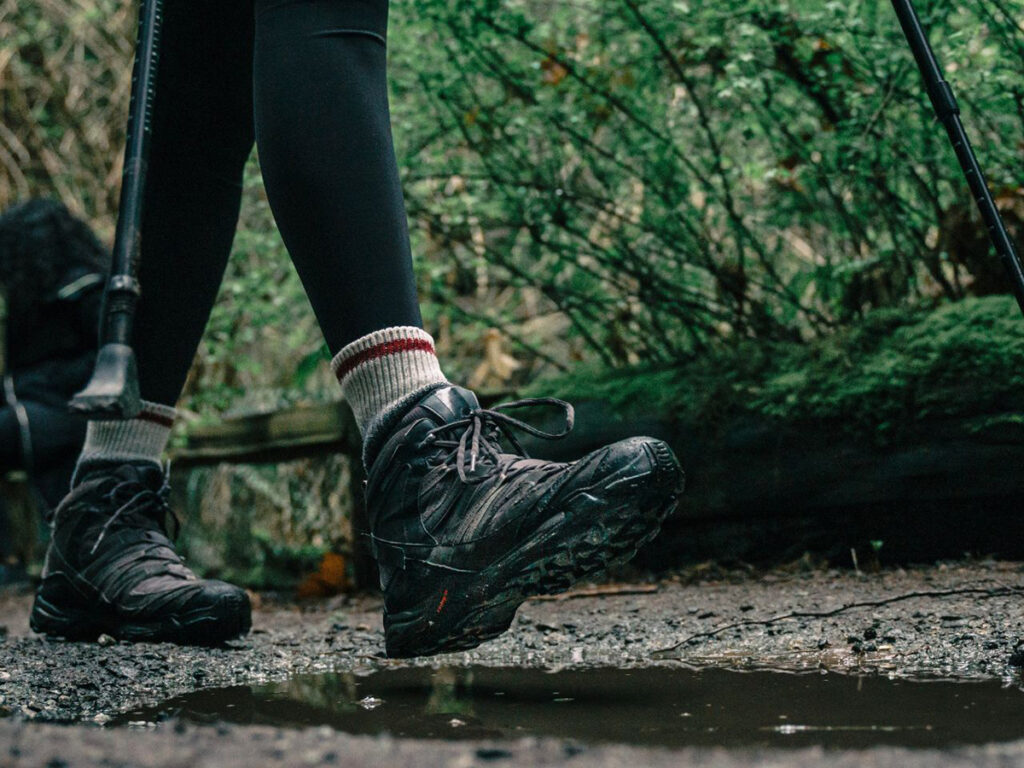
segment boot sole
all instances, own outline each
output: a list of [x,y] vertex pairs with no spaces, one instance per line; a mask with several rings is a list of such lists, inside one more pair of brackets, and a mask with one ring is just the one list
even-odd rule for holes
[[37,594],[30,617],[30,627],[34,632],[75,641],[92,641],[105,634],[119,640],[134,642],[169,642],[184,645],[217,645],[247,634],[251,628],[251,607],[245,592],[226,594],[214,603],[188,613],[144,622],[127,620],[106,609],[99,607],[88,610],[62,608],[55,599],[47,599],[46,592],[49,585],[44,581]]
[[660,470],[672,469],[679,480],[668,494],[658,486],[617,489],[614,497],[625,491],[632,498],[611,500],[586,492],[570,502],[527,541],[486,570],[475,573],[433,573],[428,577],[439,584],[431,598],[412,608],[385,617],[386,654],[395,659],[472,649],[508,630],[520,605],[529,597],[563,593],[579,580],[604,573],[609,567],[629,561],[639,548],[656,537],[665,518],[673,511],[682,488],[682,473],[666,445],[663,452],[654,446]]

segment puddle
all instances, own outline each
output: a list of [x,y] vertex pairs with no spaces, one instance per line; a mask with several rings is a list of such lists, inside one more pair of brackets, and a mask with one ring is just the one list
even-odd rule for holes
[[360,675],[347,673],[299,676],[282,683],[203,690],[169,700],[159,706],[123,713],[109,724],[150,723],[175,717],[194,722],[224,722],[288,727],[327,726],[353,734],[388,734],[409,738],[481,739],[547,736],[586,742],[607,742],[672,747],[691,745],[865,747],[882,744],[924,748],[1024,739],[1024,693],[1016,687],[1004,687],[998,682],[957,683],[942,681],[913,682],[875,677],[712,670],[695,671],[660,668],[635,670],[597,669],[550,672],[509,668],[400,668]]

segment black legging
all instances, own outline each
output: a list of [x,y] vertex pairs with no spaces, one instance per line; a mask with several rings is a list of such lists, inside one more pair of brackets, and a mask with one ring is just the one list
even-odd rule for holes
[[297,269],[332,353],[358,337],[387,326],[421,324],[412,271],[406,216],[391,137],[386,75],[387,0],[166,0],[144,215],[141,278],[143,289],[134,336],[143,398],[172,405],[179,395],[217,293],[226,266],[239,213],[242,173],[255,137],[270,204],[286,246]]
[[[32,466],[27,466],[18,418],[13,408],[4,404],[0,396],[0,474],[16,470],[31,470],[31,478],[37,492],[46,506],[44,513],[48,514],[68,491],[71,476],[85,436],[86,424],[83,418],[69,414],[66,408],[30,400],[21,400],[28,420],[32,454]],[[2,508],[4,499],[0,499],[0,557],[8,555],[9,543],[5,517]]]

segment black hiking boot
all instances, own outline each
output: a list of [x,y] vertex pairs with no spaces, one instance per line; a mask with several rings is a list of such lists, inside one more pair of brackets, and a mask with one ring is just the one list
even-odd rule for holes
[[[595,451],[571,464],[528,459],[509,430],[513,427],[544,438],[563,437],[572,427],[572,407],[555,399],[526,400],[482,410],[471,391],[446,385],[429,393],[407,412],[370,463],[366,497],[374,552],[379,564],[385,600],[386,655],[397,658],[469,649],[508,630],[519,605],[529,596],[562,592],[578,580],[630,559],[641,545],[653,539],[683,489],[683,472],[665,442],[644,437],[624,440]],[[559,435],[546,434],[503,413],[503,409],[542,404],[564,407],[568,427]],[[507,437],[517,453],[502,452],[501,437]]]
[[220,581],[200,580],[185,566],[168,538],[167,519],[173,520],[177,533],[177,520],[167,503],[168,488],[163,470],[155,464],[131,463],[87,473],[56,509],[42,577],[29,622],[35,632],[77,640],[91,640],[103,633],[129,641],[166,641],[184,644],[212,645],[243,635],[250,629],[250,602],[244,590]]

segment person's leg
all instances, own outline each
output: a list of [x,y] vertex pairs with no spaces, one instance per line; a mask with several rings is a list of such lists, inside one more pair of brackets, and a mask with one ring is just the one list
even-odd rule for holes
[[412,267],[405,209],[390,128],[386,73],[387,0],[256,0],[255,113],[260,161],[268,195],[280,232],[301,278],[333,355],[359,337],[384,328],[421,325]]
[[142,398],[169,406],[174,405],[181,391],[221,283],[238,221],[244,167],[255,141],[252,114],[252,0],[217,2],[206,0],[166,0],[153,116],[150,158],[143,213],[140,277],[143,293],[135,323],[134,337]]
[[[85,422],[82,418],[48,404],[30,400],[22,400],[20,404],[28,424],[28,437],[27,446],[31,451],[31,457],[25,457],[26,442],[22,432],[22,425],[14,408],[7,406],[0,408],[0,474],[15,470],[28,470],[30,483],[34,486],[38,511],[44,521],[48,521],[52,508],[67,491],[72,468],[84,437]],[[5,518],[4,500],[0,498],[0,571],[12,553],[9,521]]]
[[[64,463],[78,453],[82,446],[86,425],[84,419],[52,405],[32,400],[20,400],[20,405],[28,426],[28,440],[23,439],[22,426],[13,407],[8,406],[0,407],[0,473],[18,469],[34,472],[48,470],[55,465]],[[32,456],[25,456],[26,442]]]
[[[0,407],[0,473],[6,473],[22,467],[20,430],[17,418],[12,409],[8,407]],[[0,497],[0,585],[4,582],[8,558],[11,554],[10,530],[4,500]]]
[[86,430],[86,421],[80,416],[70,413],[67,409],[33,401],[22,401],[27,415],[32,453],[31,479],[38,499],[45,506],[41,511],[44,520],[49,522],[53,510],[69,489],[73,469],[83,444]]
[[18,469],[23,469],[21,433],[18,419],[12,408],[4,406],[0,408],[0,472],[6,473]]
[[152,143],[143,214],[140,279],[143,291],[133,337],[144,407],[140,417],[126,421],[89,423],[72,490],[55,512],[50,546],[30,622],[36,632],[86,639],[103,632],[122,638],[207,643],[242,635],[250,626],[250,605],[244,590],[220,582],[197,579],[183,564],[166,533],[173,515],[167,503],[166,477],[159,463],[175,416],[174,408],[217,293],[228,258],[239,211],[243,168],[253,144],[251,71],[253,18],[251,0],[166,0],[152,126]]
[[256,0],[255,95],[256,132],[262,171],[276,222],[310,299],[334,359],[373,356],[375,362],[356,377],[338,376],[367,441],[385,430],[379,428],[417,396],[447,381],[440,371],[429,334],[423,332],[413,273],[405,208],[391,134],[386,73],[387,0]]
[[681,490],[681,471],[666,444],[646,438],[627,441],[594,452],[573,465],[536,461],[503,451],[497,435],[516,422],[502,413],[481,408],[472,392],[450,385],[440,371],[430,336],[422,329],[414,289],[405,212],[389,127],[386,73],[387,0],[256,0],[255,96],[258,146],[270,203],[333,354],[332,365],[364,437],[369,521],[384,588],[386,644],[389,655],[419,655],[471,647],[507,629],[519,604],[530,594],[564,591],[573,581],[633,555],[637,546],[653,536]]
[[139,278],[143,292],[136,318],[133,343],[138,363],[140,391],[146,406],[140,418],[124,423],[91,423],[82,462],[143,457],[158,459],[165,445],[174,414],[172,409],[181,391],[223,277],[239,215],[243,169],[253,145],[252,96],[252,0],[217,2],[206,0],[170,0],[165,4],[153,114],[149,168],[144,200]]

